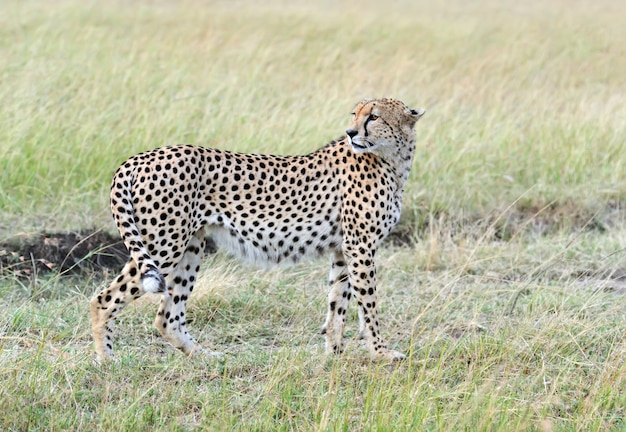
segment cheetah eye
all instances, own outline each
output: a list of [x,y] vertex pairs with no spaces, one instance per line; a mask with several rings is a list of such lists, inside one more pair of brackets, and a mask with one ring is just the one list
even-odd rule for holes
[[369,119],[371,121],[376,121],[379,117],[379,116],[372,114],[370,114]]

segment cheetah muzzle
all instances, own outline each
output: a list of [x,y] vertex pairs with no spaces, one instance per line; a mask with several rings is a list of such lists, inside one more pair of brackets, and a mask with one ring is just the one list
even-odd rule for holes
[[187,331],[185,305],[193,290],[204,249],[205,235],[210,235],[218,246],[247,261],[267,266],[285,262],[297,262],[306,257],[329,254],[332,259],[329,278],[328,311],[323,329],[328,353],[341,353],[344,348],[344,330],[349,302],[354,296],[358,304],[360,334],[373,358],[395,360],[403,358],[403,353],[389,349],[380,334],[377,305],[375,253],[381,242],[400,219],[403,189],[409,174],[415,150],[415,125],[425,110],[411,110],[402,102],[390,99],[366,99],[356,105],[347,135],[308,155],[296,156],[251,155],[187,145],[160,148],[130,157],[115,173],[110,194],[113,216],[131,258],[113,283],[91,299],[91,318],[97,360],[103,360],[113,356],[113,322],[124,307],[147,292],[160,293],[162,298],[154,324],[163,337],[175,347],[188,354],[204,350]]

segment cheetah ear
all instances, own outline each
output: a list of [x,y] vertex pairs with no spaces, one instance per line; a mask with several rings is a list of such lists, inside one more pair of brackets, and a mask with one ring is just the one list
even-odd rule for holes
[[425,111],[425,109],[418,109],[420,110],[411,109],[410,112],[411,116],[415,118],[415,120],[419,119],[420,118],[424,115]]
[[408,123],[413,127],[417,121],[418,120],[424,115],[425,111],[424,109],[419,109],[417,110],[413,109],[409,109],[407,113],[407,123]]

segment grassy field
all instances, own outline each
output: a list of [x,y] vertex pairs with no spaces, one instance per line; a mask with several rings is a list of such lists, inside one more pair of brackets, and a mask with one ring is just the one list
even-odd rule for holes
[[[114,1],[110,2],[5,0],[0,7],[0,241],[42,231],[66,231],[93,227],[113,232],[107,197],[111,174],[124,159],[141,150],[176,143],[192,143],[244,152],[308,153],[343,133],[354,103],[365,97],[392,96],[428,111],[417,127],[418,151],[406,194],[401,233],[417,245],[385,247],[380,253],[381,324],[393,347],[408,353],[408,360],[397,365],[371,363],[354,339],[340,358],[326,358],[319,332],[325,312],[327,261],[262,272],[236,263],[220,254],[209,257],[190,307],[191,330],[204,345],[227,353],[225,360],[187,359],[162,342],[151,325],[158,298],[146,298],[129,307],[118,323],[117,361],[100,369],[92,364],[87,300],[115,275],[95,274],[76,279],[52,274],[25,279],[4,272],[0,279],[0,430],[554,430],[626,430],[626,26],[626,4],[605,0],[501,1],[291,2]],[[351,310],[349,336],[355,334],[356,311]]]

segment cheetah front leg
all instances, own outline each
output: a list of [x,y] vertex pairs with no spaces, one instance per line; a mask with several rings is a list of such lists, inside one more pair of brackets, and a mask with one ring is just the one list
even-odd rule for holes
[[328,298],[328,311],[326,321],[322,329],[322,334],[326,335],[326,351],[329,353],[339,354],[343,352],[344,346],[344,340],[343,338],[345,326],[347,309],[352,295],[349,281],[349,277],[345,261],[342,253],[336,252],[333,257],[329,277],[329,282],[330,288]]
[[348,269],[349,278],[359,309],[360,335],[365,341],[366,346],[373,358],[394,361],[405,358],[404,354],[398,351],[388,349],[387,345],[380,334],[377,307],[376,276],[376,270],[374,262],[374,253],[364,253],[362,248],[358,251],[348,248],[345,254],[350,257]]

